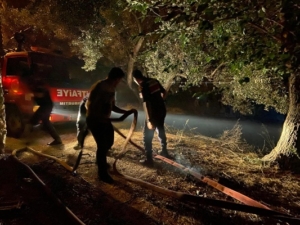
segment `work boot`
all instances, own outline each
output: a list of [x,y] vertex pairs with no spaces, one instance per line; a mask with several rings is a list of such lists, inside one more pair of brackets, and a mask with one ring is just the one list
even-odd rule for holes
[[51,142],[50,142],[46,144],[52,146],[55,145],[61,145],[62,143],[61,139],[57,139],[59,140],[54,140]]
[[147,167],[153,167],[154,166],[154,162],[153,159],[149,160],[150,159],[143,159],[139,161],[141,164]]
[[98,176],[99,180],[109,184],[113,184],[114,182],[113,178],[107,173],[103,174],[99,174]]
[[170,155],[169,155],[167,150],[166,149],[162,149],[164,150],[158,151],[158,154],[164,157],[169,158],[170,158]]
[[78,144],[74,146],[73,149],[75,150],[79,150],[83,149],[83,146],[81,144],[77,143]]
[[153,167],[154,163],[152,155],[152,152],[148,153],[146,153],[146,159],[143,159],[139,161],[142,165],[149,167]]

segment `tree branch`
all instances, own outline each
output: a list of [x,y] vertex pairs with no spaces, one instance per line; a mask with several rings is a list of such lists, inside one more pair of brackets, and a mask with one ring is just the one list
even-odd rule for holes
[[279,42],[280,43],[281,43],[281,39],[277,37],[270,34],[267,30],[260,26],[250,22],[248,22],[249,25],[254,28],[268,35],[274,39],[274,40]]
[[170,77],[164,86],[167,93],[169,93],[169,91],[172,85],[173,80],[177,77],[187,78],[187,76],[181,75],[172,75],[171,78]]
[[284,28],[284,26],[280,23],[272,19],[268,18],[265,18],[271,22],[273,22],[273,23],[278,25],[282,28]]
[[213,78],[217,71],[222,67],[228,63],[226,62],[219,64],[215,70],[211,73],[210,77]]

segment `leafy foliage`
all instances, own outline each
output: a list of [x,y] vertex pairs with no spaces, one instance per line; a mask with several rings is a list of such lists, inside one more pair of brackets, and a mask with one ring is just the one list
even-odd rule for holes
[[[1,13],[6,15],[2,22],[4,33],[3,37],[4,45],[8,48],[13,46],[10,38],[16,30],[24,29],[30,26],[33,32],[28,43],[41,44],[47,47],[59,46],[60,49],[78,54],[85,60],[85,70],[93,70],[98,60],[104,57],[109,59],[112,64],[126,66],[139,37],[145,36],[146,40],[140,56],[136,61],[137,65],[142,65],[149,76],[154,76],[167,84],[175,82],[177,76],[185,79],[185,88],[200,85],[205,76],[213,85],[223,91],[223,103],[233,105],[235,109],[245,113],[251,113],[251,106],[255,103],[264,104],[267,109],[273,107],[279,112],[286,113],[288,92],[286,86],[288,74],[295,71],[299,65],[300,41],[299,3],[295,1],[275,0],[248,1],[228,0],[162,0],[158,1],[144,0],[117,0],[109,1],[105,0],[87,1],[65,0],[32,0],[24,1],[22,5],[12,1],[6,0],[6,7],[1,8]],[[38,34],[44,34],[40,41],[33,38]]]
[[[155,77],[165,83],[177,77],[181,77],[188,81],[185,84],[186,87],[190,85],[197,85],[201,80],[201,73],[203,77],[205,75],[203,67],[199,67],[204,63],[200,60],[202,52],[195,49],[192,51],[191,46],[186,42],[190,42],[189,38],[188,38],[181,32],[176,30],[175,27],[169,24],[163,24],[170,27],[166,28],[170,34],[166,36],[157,42],[156,45],[151,45],[149,44],[148,48],[149,50],[145,52],[139,58],[144,67],[147,72],[148,76]],[[172,32],[169,32],[172,28]]]
[[[172,41],[168,48],[175,52],[171,64],[180,68],[180,62],[194,58],[197,63],[191,64],[195,73],[185,73],[187,80],[186,84],[199,84],[203,76],[208,77],[215,86],[223,90],[223,103],[233,105],[235,109],[243,113],[251,113],[251,107],[256,103],[265,105],[266,109],[273,108],[282,113],[286,113],[288,108],[287,99],[286,79],[299,57],[295,55],[299,42],[293,32],[298,33],[300,29],[293,31],[291,24],[295,25],[300,22],[295,12],[292,16],[290,10],[294,12],[299,11],[299,5],[286,1],[235,1],[217,1],[213,0],[197,1],[163,1],[139,1],[139,5],[148,3],[147,8],[137,8],[134,1],[128,1],[133,10],[140,10],[145,17],[150,16],[157,17],[156,21],[162,24],[156,32],[168,37]],[[147,70],[154,74],[163,74],[164,70],[156,68],[167,68],[171,57],[157,58],[152,57],[149,61],[153,64],[146,64]],[[287,28],[287,36],[291,36],[295,39],[289,42],[289,50],[285,46],[288,38],[281,38]],[[157,43],[161,50],[163,45],[168,45],[164,38]],[[240,83],[246,76],[250,81]],[[160,55],[155,51],[159,48],[155,48],[153,55]],[[178,50],[173,47],[178,45],[182,47]],[[292,18],[287,22],[286,17]],[[165,58],[165,63],[161,61]]]
[[98,37],[94,37],[94,33],[92,33],[88,30],[86,31],[82,30],[82,36],[75,40],[73,40],[72,44],[78,48],[78,52],[81,52],[83,56],[82,57],[85,63],[83,67],[86,71],[95,70],[97,62],[97,61],[103,57],[103,55],[99,49],[104,46],[103,45],[102,40],[97,38]]

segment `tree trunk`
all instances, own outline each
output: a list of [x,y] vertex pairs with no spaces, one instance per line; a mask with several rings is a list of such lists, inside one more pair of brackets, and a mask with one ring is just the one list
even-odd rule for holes
[[[2,84],[1,82],[0,93],[0,126],[0,154],[4,154],[4,149],[6,138],[7,131],[6,129],[5,112],[4,100],[3,93]],[[2,79],[1,76],[0,79]]]
[[127,71],[127,81],[128,85],[132,90],[132,83],[133,79],[132,78],[132,74],[134,66],[135,61],[140,49],[141,48],[145,38],[143,34],[142,36],[142,29],[141,24],[137,16],[133,12],[132,16],[133,15],[136,21],[136,26],[137,24],[138,31],[140,35],[138,40],[134,48],[129,56],[129,59]]
[[273,162],[283,156],[286,157],[292,157],[293,153],[297,153],[299,156],[300,150],[299,146],[300,142],[300,132],[299,128],[300,122],[300,75],[298,70],[297,72],[290,75],[289,82],[289,109],[285,121],[283,125],[283,129],[279,140],[275,148],[267,155],[262,158],[262,161],[267,162]]
[[177,75],[172,75],[167,81],[164,87],[167,93],[168,93],[170,89],[173,84],[174,79],[176,76]]
[[181,75],[171,75],[166,82],[164,86],[165,89],[168,94],[171,88],[174,83],[173,83],[175,78],[177,77],[181,77],[186,79],[188,77]]
[[141,36],[138,41],[133,50],[131,56],[130,54],[129,59],[127,73],[127,81],[130,88],[132,88],[132,74],[136,57],[144,41],[144,37],[142,36]]
[[1,57],[5,54],[4,49],[3,42],[3,38],[2,34],[3,36],[2,31],[2,13],[0,8],[0,57]]
[[[4,154],[4,149],[6,137],[7,130],[6,132],[5,110],[4,101],[2,85],[2,78],[0,75],[0,154]],[[1,58],[4,54],[3,44],[2,35],[2,25],[1,20],[2,16],[0,11],[0,56]],[[0,68],[1,70],[1,66]]]

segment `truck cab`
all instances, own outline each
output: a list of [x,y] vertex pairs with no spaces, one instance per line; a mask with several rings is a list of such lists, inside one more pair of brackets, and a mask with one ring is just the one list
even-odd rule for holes
[[69,68],[75,64],[69,59],[60,55],[47,52],[43,52],[36,48],[31,51],[20,51],[8,53],[1,58],[1,68],[2,86],[3,90],[6,115],[7,135],[14,137],[20,137],[24,130],[25,125],[38,107],[33,100],[33,95],[23,79],[30,75],[33,65],[36,67],[37,75],[43,82],[47,84],[54,105],[50,119],[54,123],[58,122],[75,121],[77,118],[78,107],[82,99],[88,92],[90,85],[88,82],[74,82],[70,79]]

